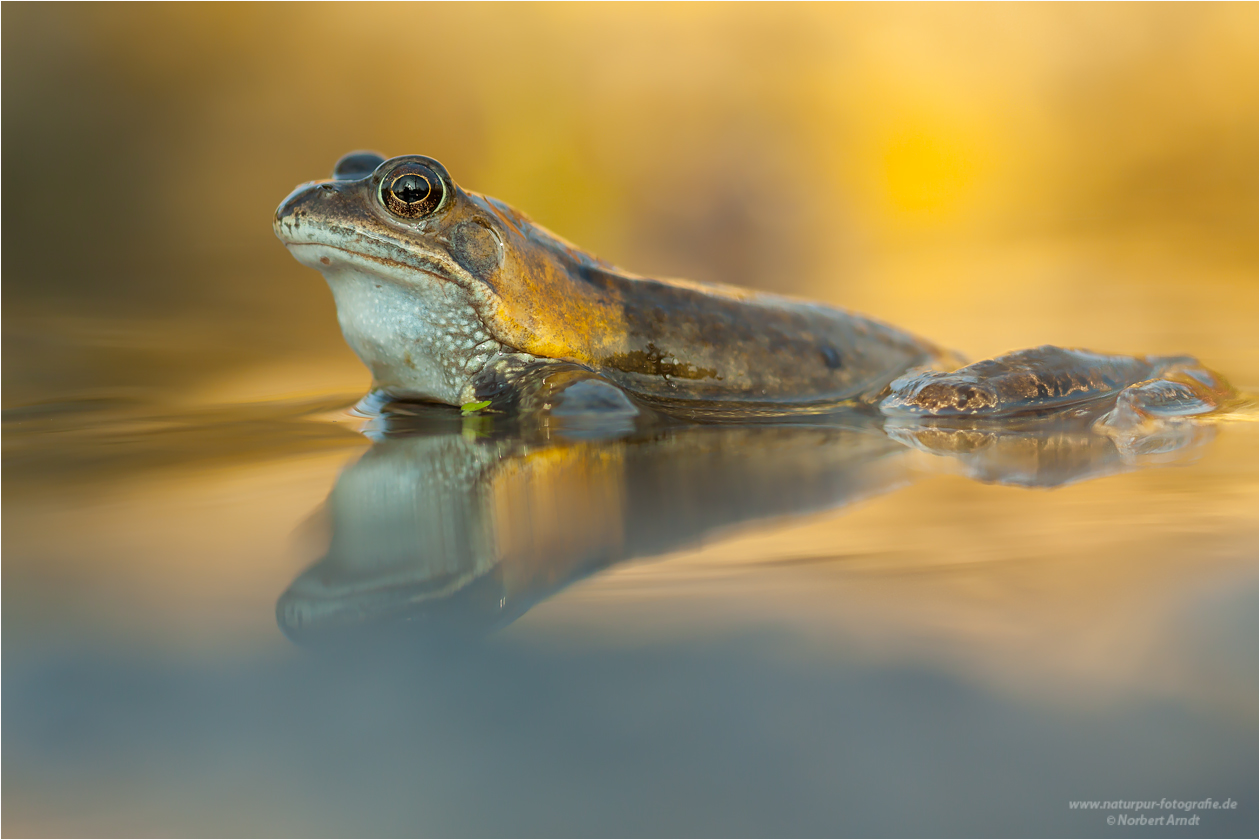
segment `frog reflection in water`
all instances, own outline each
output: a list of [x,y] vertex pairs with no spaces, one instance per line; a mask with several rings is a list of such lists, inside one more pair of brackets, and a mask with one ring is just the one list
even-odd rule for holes
[[[895,489],[942,465],[979,480],[1033,487],[1050,487],[1127,470],[1196,449],[1214,433],[1211,425],[1181,424],[1163,438],[1143,438],[1150,451],[1129,450],[1068,420],[1030,430],[1012,422],[993,429],[944,430],[912,424],[889,427],[876,415],[851,412],[794,422],[675,424],[623,433],[592,435],[589,425],[560,423],[543,429],[418,405],[371,421],[372,448],[340,474],[320,517],[331,531],[324,556],[293,582],[277,603],[277,622],[294,641],[316,644],[344,642],[379,633],[447,640],[500,628],[570,583],[625,560],[655,556],[689,546],[709,535],[762,519],[834,509]],[[923,459],[916,449],[941,457]]]
[[[776,515],[835,507],[910,480],[904,461],[916,449],[949,456],[977,479],[1047,487],[1121,470],[1211,437],[1211,426],[1190,421],[1238,401],[1228,385],[1189,357],[1134,357],[1043,347],[967,365],[929,342],[871,319],[829,307],[731,288],[634,276],[581,251],[495,199],[465,191],[431,158],[352,153],[337,163],[332,180],[301,185],[276,211],[274,229],[298,260],[322,271],[333,291],[344,336],[372,373],[374,388],[362,405],[381,410],[379,443],[340,477],[327,506],[333,530],[328,555],[296,580],[277,606],[281,626],[296,637],[440,614],[482,627],[501,624],[571,580],[625,558],[664,553],[718,528]],[[493,431],[463,429],[459,413],[428,406],[475,404]]]

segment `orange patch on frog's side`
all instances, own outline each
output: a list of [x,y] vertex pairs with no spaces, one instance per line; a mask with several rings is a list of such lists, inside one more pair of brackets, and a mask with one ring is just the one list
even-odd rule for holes
[[513,282],[498,289],[490,301],[489,311],[483,314],[496,337],[505,344],[537,356],[592,365],[611,354],[626,351],[627,327],[623,307],[615,292],[595,288],[571,276],[559,266],[545,260],[521,260],[502,274],[513,277]]

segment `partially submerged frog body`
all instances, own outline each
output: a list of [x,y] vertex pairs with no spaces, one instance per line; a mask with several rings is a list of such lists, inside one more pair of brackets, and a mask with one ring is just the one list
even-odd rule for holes
[[[461,189],[432,158],[357,152],[339,160],[332,179],[298,187],[276,210],[274,229],[298,260],[323,272],[334,294],[343,335],[372,372],[374,391],[384,400],[431,400],[452,405],[488,404],[496,410],[555,411],[633,416],[645,405],[672,412],[793,413],[853,404],[877,406],[887,415],[936,417],[995,417],[1057,409],[1126,394],[1131,413],[1143,414],[1151,398],[1166,409],[1173,405],[1159,387],[1124,391],[1140,383],[1159,382],[1169,371],[1201,370],[1192,359],[1141,359],[1043,347],[955,369],[960,361],[930,342],[866,317],[831,307],[723,286],[640,277],[618,269],[552,234],[500,201]],[[1194,393],[1200,404],[1182,401],[1188,413],[1211,409],[1217,390],[1205,386]]]

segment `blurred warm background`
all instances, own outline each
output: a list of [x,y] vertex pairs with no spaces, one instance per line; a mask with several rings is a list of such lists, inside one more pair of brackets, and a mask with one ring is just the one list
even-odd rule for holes
[[323,281],[289,257],[270,232],[270,212],[295,184],[327,175],[337,156],[356,147],[435,156],[467,187],[503,198],[568,238],[633,271],[729,282],[822,299],[888,319],[977,356],[1047,342],[1129,352],[1187,352],[1199,355],[1245,387],[1257,381],[1257,6],[1245,3],[768,5],[756,4],[190,4],[6,4],[3,10],[4,189],[4,402],[8,406],[87,393],[227,400],[364,387],[367,376],[341,341]]

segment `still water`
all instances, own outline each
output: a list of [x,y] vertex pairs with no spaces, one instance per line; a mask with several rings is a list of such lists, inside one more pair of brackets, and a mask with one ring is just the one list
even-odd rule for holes
[[367,420],[348,412],[356,394],[329,393],[288,400],[163,403],[105,398],[26,405],[5,411],[4,736],[6,834],[574,835],[1103,834],[1110,811],[1077,812],[1070,800],[1234,799],[1236,810],[1199,811],[1199,826],[1160,830],[1174,836],[1246,835],[1256,827],[1257,426],[1247,418],[1201,426],[1133,449],[1080,429],[894,430],[857,415],[795,423],[664,427],[644,432],[572,429],[523,430],[438,408]]

